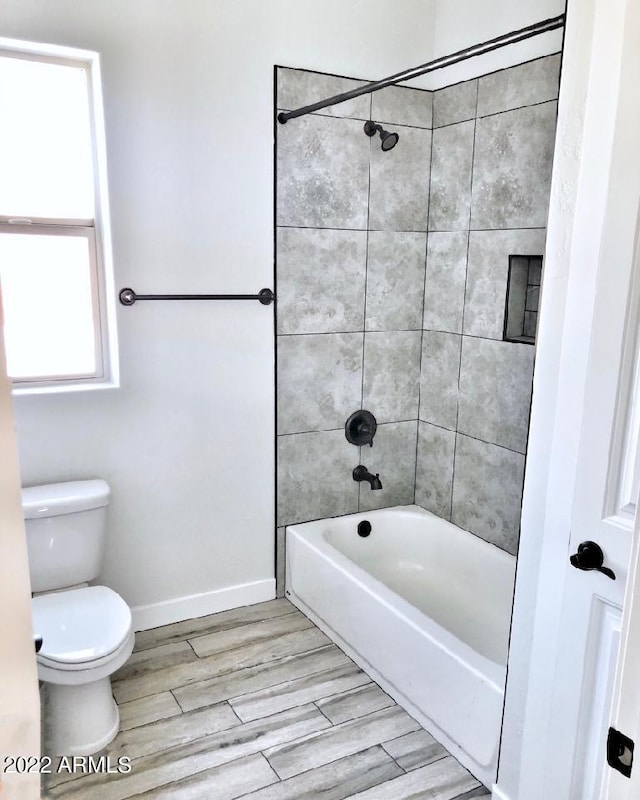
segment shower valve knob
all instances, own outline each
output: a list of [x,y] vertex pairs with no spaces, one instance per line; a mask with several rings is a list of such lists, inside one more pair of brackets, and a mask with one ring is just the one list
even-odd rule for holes
[[347,419],[345,426],[345,435],[348,441],[356,446],[373,445],[373,439],[376,433],[377,427],[377,422],[373,414],[366,410],[362,409],[355,412]]

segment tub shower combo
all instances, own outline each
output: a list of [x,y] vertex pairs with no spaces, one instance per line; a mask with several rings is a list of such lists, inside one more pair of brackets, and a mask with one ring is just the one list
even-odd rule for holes
[[371,84],[304,70],[276,67],[276,204],[278,500],[278,588],[334,640],[487,787],[496,780],[527,439],[539,297],[554,143],[560,57],[557,52],[434,91],[400,87],[398,83],[562,27],[560,16]]
[[411,505],[289,526],[287,530],[287,597],[333,639],[400,704],[482,782],[489,785],[495,778],[502,711],[515,561],[511,555],[419,507]]

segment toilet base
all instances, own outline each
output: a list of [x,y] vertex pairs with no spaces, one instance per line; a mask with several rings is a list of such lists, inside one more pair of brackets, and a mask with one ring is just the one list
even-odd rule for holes
[[119,729],[119,711],[112,694],[110,677],[106,677],[95,681],[78,685],[46,684],[46,704],[45,753],[51,756],[74,756],[93,755],[107,746],[115,737]]

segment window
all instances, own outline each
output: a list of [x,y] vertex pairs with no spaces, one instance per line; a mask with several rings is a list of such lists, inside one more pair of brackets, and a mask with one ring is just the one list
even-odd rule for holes
[[8,370],[17,392],[87,388],[93,386],[117,385],[113,292],[106,193],[104,146],[98,58],[94,53],[0,41],[0,270]]

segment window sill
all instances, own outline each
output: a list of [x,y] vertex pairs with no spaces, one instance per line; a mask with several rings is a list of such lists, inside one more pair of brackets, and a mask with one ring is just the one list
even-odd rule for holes
[[120,384],[118,380],[103,380],[90,382],[89,381],[81,382],[77,382],[71,381],[67,382],[45,383],[29,385],[22,384],[13,386],[12,393],[13,397],[55,394],[63,394],[75,392],[83,392],[100,391],[120,388]]

